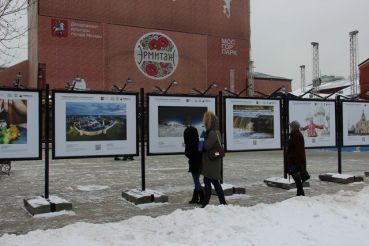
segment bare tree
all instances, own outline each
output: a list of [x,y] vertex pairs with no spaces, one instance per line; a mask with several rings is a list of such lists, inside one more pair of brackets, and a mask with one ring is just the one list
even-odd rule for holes
[[19,50],[22,49],[27,49],[28,45],[27,41],[22,41],[27,35],[28,30],[27,19],[27,9],[29,5],[35,4],[36,0],[0,0],[0,66],[3,66],[12,62],[14,58],[18,57],[20,53]]

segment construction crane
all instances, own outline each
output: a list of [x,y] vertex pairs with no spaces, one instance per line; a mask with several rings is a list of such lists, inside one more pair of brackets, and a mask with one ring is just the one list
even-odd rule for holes
[[358,31],[356,30],[349,33],[350,39],[350,78],[351,90],[351,94],[352,96],[356,95],[360,93],[360,90],[358,80],[358,68],[357,59],[357,37]]

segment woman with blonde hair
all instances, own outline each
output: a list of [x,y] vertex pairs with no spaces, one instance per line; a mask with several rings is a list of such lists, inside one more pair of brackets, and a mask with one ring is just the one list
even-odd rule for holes
[[212,183],[219,199],[220,204],[226,205],[226,203],[223,190],[219,180],[222,180],[221,169],[221,159],[210,160],[209,155],[209,151],[214,148],[221,146],[221,139],[219,129],[219,121],[212,111],[209,111],[204,114],[203,121],[206,130],[204,138],[204,148],[202,154],[202,164],[201,173],[204,177],[205,190],[204,199],[202,206],[203,209],[209,203],[211,196],[211,185]]

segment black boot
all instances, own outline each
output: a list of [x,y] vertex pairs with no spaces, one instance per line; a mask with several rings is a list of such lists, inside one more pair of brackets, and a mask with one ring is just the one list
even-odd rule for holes
[[215,187],[215,190],[217,194],[219,201],[221,205],[227,205],[224,194],[223,190],[220,184],[219,186]]
[[195,189],[194,188],[192,199],[193,200],[189,201],[190,204],[194,204],[198,203],[198,191]]
[[203,204],[204,200],[204,190],[200,190],[202,191],[198,191],[199,198],[199,202],[198,200],[197,204]]
[[205,187],[204,200],[202,204],[202,207],[201,208],[207,207],[205,206],[208,205],[211,197],[211,186],[207,187]]

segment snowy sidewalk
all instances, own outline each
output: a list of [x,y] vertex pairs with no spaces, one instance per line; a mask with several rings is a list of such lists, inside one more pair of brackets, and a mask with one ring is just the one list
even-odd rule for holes
[[[0,173],[0,236],[6,233],[13,234],[24,234],[38,229],[42,230],[60,228],[78,222],[87,222],[97,224],[122,221],[138,215],[145,215],[155,217],[169,214],[178,209],[185,210],[192,210],[198,206],[188,204],[192,194],[193,186],[186,158],[180,155],[173,156],[151,156],[146,158],[146,188],[162,192],[169,196],[169,203],[161,204],[152,204],[136,206],[123,199],[121,194],[124,189],[141,188],[141,166],[140,157],[135,157],[135,161],[115,161],[111,158],[105,158],[50,161],[50,194],[64,199],[72,203],[74,209],[70,212],[63,212],[40,215],[33,217],[24,209],[23,199],[45,194],[44,161],[35,161],[13,162],[10,176]],[[272,204],[294,197],[296,191],[267,187],[263,182],[266,178],[283,176],[283,164],[282,151],[261,151],[257,152],[227,153],[224,162],[224,183],[246,188],[246,195],[237,195],[225,197],[229,204],[247,207],[262,203]],[[365,177],[363,182],[346,185],[319,181],[318,175],[324,173],[337,173],[337,152],[332,152],[316,150],[307,150],[308,170],[312,177],[310,181],[311,187],[305,190],[306,195],[310,197],[326,194],[336,194],[341,190],[358,192],[366,186]],[[368,152],[342,152],[342,169],[344,174],[363,175],[369,168],[367,164]],[[209,203],[215,205],[219,204],[218,198],[214,195]]]

